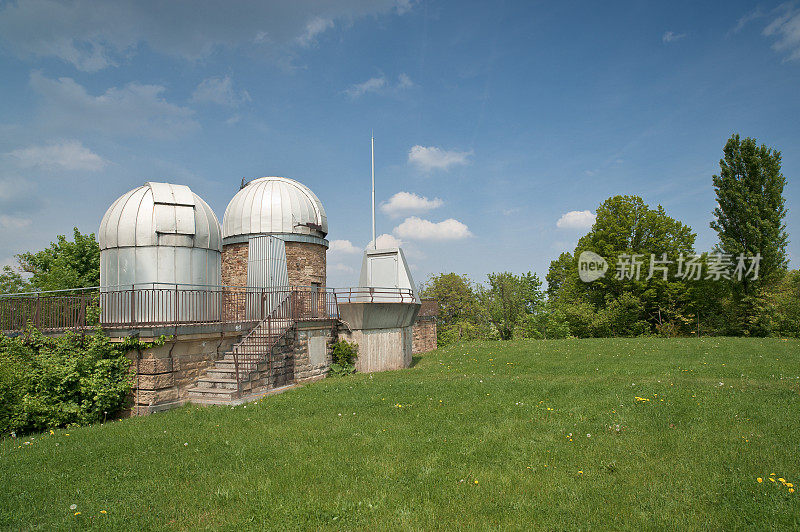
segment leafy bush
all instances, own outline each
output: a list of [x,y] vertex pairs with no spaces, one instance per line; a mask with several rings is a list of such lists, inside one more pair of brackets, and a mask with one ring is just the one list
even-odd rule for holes
[[132,386],[129,360],[124,354],[132,349],[150,346],[133,339],[114,344],[98,328],[94,334],[87,336],[70,333],[54,338],[47,337],[37,330],[29,327],[22,336],[12,338],[0,336],[0,433],[5,434],[30,432],[71,425],[84,425],[112,416],[124,408]]
[[332,344],[332,363],[330,369],[330,374],[334,376],[342,376],[351,374],[355,372],[355,359],[357,358],[358,344],[348,342],[345,340],[341,339]]

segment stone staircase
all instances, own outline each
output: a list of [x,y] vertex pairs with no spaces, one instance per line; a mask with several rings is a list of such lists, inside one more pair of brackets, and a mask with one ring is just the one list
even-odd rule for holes
[[[265,392],[270,389],[292,382],[291,358],[285,355],[283,347],[287,346],[291,339],[294,322],[287,318],[275,318],[271,316],[261,322],[237,344],[212,366],[197,380],[196,385],[188,390],[188,400],[193,403],[208,404],[235,404],[240,398]],[[237,382],[236,367],[238,361],[239,377]]]

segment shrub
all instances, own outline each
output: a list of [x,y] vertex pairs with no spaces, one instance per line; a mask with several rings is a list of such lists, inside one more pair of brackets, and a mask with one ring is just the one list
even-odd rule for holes
[[342,376],[351,374],[355,372],[355,360],[357,356],[358,344],[348,342],[345,340],[341,339],[332,344],[332,363],[330,369],[330,374],[334,376]]
[[93,335],[81,335],[70,333],[54,338],[47,337],[34,328],[28,328],[23,335],[13,338],[0,336],[0,430],[2,434],[31,432],[72,425],[84,425],[112,416],[125,407],[131,387],[130,362],[125,353],[131,349],[151,346],[132,339],[113,344],[98,328]]

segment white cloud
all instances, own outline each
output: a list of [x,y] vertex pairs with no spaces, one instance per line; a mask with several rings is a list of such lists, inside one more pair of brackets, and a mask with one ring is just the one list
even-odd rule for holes
[[98,155],[82,145],[80,141],[66,141],[43,146],[33,146],[13,150],[5,155],[13,160],[20,166],[26,168],[36,167],[46,169],[59,169],[81,171],[98,171],[103,169],[108,163]]
[[365,16],[406,12],[409,4],[407,0],[344,0],[336,2],[320,2],[316,0],[294,0],[290,2],[161,2],[156,8],[153,3],[134,0],[74,0],[67,2],[52,0],[21,0],[5,3],[0,10],[0,38],[20,57],[55,57],[83,71],[92,72],[127,61],[143,45],[153,51],[192,61],[206,58],[220,49],[251,45],[269,53],[291,53],[291,46],[308,46],[337,20],[349,22]]
[[329,245],[329,252],[333,253],[350,254],[359,254],[363,251],[353,245],[351,241],[347,240],[332,240]]
[[419,145],[415,145],[409,150],[408,159],[409,163],[413,164],[425,171],[438,170],[447,170],[452,167],[458,165],[464,165],[469,163],[469,158],[473,152],[448,151],[437,147],[424,147]]
[[142,136],[164,139],[184,135],[198,129],[199,125],[191,109],[167,102],[162,95],[165,90],[164,86],[130,83],[121,88],[112,87],[96,97],[88,93],[85,88],[70,78],[50,79],[35,71],[31,75],[31,86],[42,98],[43,107],[41,111],[42,119],[50,127],[72,131],[77,128],[99,131],[109,135]]
[[23,229],[31,225],[32,221],[31,219],[18,216],[4,214],[0,216],[0,227],[9,230],[18,230]]
[[672,42],[685,38],[688,35],[684,33],[677,33],[670,31],[666,31],[662,36],[662,42],[666,44]]
[[408,75],[402,72],[398,77],[398,81],[397,88],[402,89],[410,88],[414,86],[414,84]]
[[559,219],[556,224],[558,228],[567,229],[586,229],[591,227],[594,223],[596,219],[596,215],[587,209],[583,211],[570,211],[562,215]]
[[333,21],[331,20],[319,17],[315,17],[306,24],[305,31],[296,39],[301,46],[307,47],[311,45],[316,41],[316,37],[334,25]]
[[336,263],[331,265],[330,264],[330,269],[336,272],[347,273],[355,273],[355,269],[353,267],[340,263]]
[[393,230],[394,234],[401,238],[442,241],[447,240],[456,240],[473,236],[466,225],[452,218],[436,223],[416,217],[410,217],[405,220]]
[[246,102],[252,101],[247,91],[236,92],[233,87],[233,82],[229,76],[225,76],[224,78],[216,77],[207,78],[200,83],[193,93],[192,98],[192,102],[199,102],[214,103],[225,106],[234,107]]
[[439,207],[444,203],[441,199],[435,198],[431,200],[426,197],[420,196],[416,194],[407,192],[398,192],[391,197],[387,202],[381,204],[380,210],[391,217],[397,217],[409,214],[426,212]]
[[390,84],[387,78],[383,75],[371,78],[362,83],[352,85],[344,91],[347,95],[354,99],[369,93],[387,92],[395,94],[402,90],[410,88],[415,85],[407,74],[401,73],[398,77],[397,83],[394,85]]
[[[402,247],[403,241],[390,234],[381,234],[376,238],[377,244],[378,249]],[[372,243],[371,241],[365,248],[372,248]]]
[[352,98],[357,98],[368,92],[376,92],[386,86],[387,82],[386,78],[383,76],[378,77],[373,77],[362,83],[353,85],[344,91]]
[[763,35],[777,39],[771,47],[777,52],[786,54],[785,60],[789,61],[792,60],[800,59],[800,9],[796,8],[795,5],[786,3],[781,5],[777,10],[779,15],[767,25],[763,31]]

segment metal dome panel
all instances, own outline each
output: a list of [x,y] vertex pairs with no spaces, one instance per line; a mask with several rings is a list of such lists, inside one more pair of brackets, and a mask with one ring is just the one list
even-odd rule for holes
[[327,218],[322,202],[308,187],[294,180],[281,177],[264,177],[253,180],[237,193],[226,208],[222,228],[222,237],[226,239],[243,235],[276,234],[298,234],[324,238],[328,233]]
[[[101,221],[98,237],[101,250],[124,247],[141,247],[163,245],[209,249],[221,251],[221,232],[220,225],[214,213],[206,203],[186,186],[163,183],[148,182],[144,185],[128,192],[115,201],[107,211]],[[187,238],[180,238],[166,235],[182,235]]]

